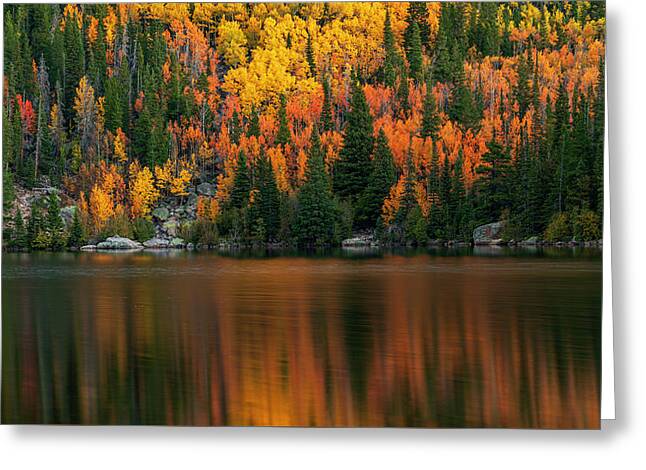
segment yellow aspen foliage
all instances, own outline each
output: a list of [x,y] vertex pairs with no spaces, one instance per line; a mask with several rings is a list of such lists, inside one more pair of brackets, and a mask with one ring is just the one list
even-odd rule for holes
[[185,196],[189,194],[186,190],[192,178],[191,172],[184,168],[182,168],[176,177],[172,178],[170,189],[171,194],[175,196]]
[[95,229],[98,231],[102,230],[109,219],[115,215],[115,209],[111,198],[109,192],[96,183],[91,190],[89,204],[89,210]]
[[153,175],[148,167],[141,167],[137,161],[130,165],[129,171],[130,177],[129,185],[130,201],[130,210],[132,218],[150,218],[150,211],[161,195],[155,186]]
[[172,160],[168,159],[162,166],[156,166],[154,170],[157,188],[161,191],[165,191],[170,188],[173,176],[173,164]]
[[385,200],[382,209],[382,219],[385,225],[389,225],[394,221],[400,206],[402,197],[405,191],[406,177],[403,173],[396,184],[391,187],[389,195]]
[[220,211],[220,206],[219,202],[217,198],[212,198],[201,196],[198,197],[196,212],[198,219],[212,222],[216,221]]
[[224,59],[227,64],[234,67],[240,64],[245,64],[247,57],[247,39],[238,22],[232,21],[228,21],[223,19],[217,29],[217,51]]
[[114,155],[118,161],[123,163],[127,160],[126,147],[126,136],[122,129],[118,127],[114,140]]

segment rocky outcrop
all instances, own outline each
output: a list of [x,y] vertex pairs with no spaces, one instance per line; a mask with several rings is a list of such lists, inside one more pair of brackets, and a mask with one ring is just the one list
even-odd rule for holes
[[524,240],[519,243],[520,245],[533,246],[537,245],[541,242],[540,241],[537,236],[533,236]]
[[105,241],[99,242],[96,246],[97,249],[102,250],[140,250],[145,247],[140,243],[130,239],[116,235],[112,237],[108,237]]
[[81,247],[80,246],[80,251],[96,251],[97,247],[97,246],[92,244],[90,245],[85,245]]
[[151,249],[163,249],[167,248],[171,245],[170,244],[169,240],[162,238],[155,237],[153,238],[143,242],[143,246],[146,248]]
[[503,243],[502,234],[504,227],[504,222],[500,221],[479,226],[474,229],[473,234],[474,245],[497,245]]
[[77,207],[72,205],[73,206],[67,206],[62,208],[60,214],[66,228],[68,228],[72,225],[75,212],[77,211]]

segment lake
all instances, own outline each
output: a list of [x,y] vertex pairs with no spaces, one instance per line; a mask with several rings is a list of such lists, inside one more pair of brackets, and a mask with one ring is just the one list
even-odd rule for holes
[[2,422],[11,423],[328,426],[599,428],[600,411],[602,252],[591,249],[544,249],[470,248],[389,252],[336,251],[328,253],[266,255],[175,252],[2,254]]

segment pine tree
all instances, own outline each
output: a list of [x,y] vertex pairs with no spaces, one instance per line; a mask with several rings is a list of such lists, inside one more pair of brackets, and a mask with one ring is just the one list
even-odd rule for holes
[[396,183],[396,173],[392,153],[387,140],[384,130],[381,129],[376,141],[374,156],[372,160],[370,174],[367,185],[358,200],[356,210],[355,224],[361,228],[366,228],[375,226],[379,217],[384,200],[388,196],[391,186]]
[[76,22],[77,21],[66,21],[64,36],[65,57],[64,68],[64,84],[66,121],[72,122],[73,110],[76,88],[85,72],[85,59],[83,39],[83,35]]
[[250,180],[249,170],[245,153],[241,150],[238,155],[236,170],[233,186],[230,197],[230,203],[232,207],[238,209],[246,207],[249,201],[249,195],[251,187]]
[[428,48],[430,44],[430,26],[428,22],[429,14],[426,2],[409,2],[408,10],[407,25],[404,34],[404,44],[406,51],[410,48],[413,41],[413,24],[417,24],[421,41],[421,45]]
[[487,144],[487,151],[482,158],[482,162],[475,170],[480,176],[477,182],[477,186],[479,202],[479,216],[482,221],[486,221],[497,220],[501,215],[503,209],[510,208],[511,202],[509,183],[508,177],[510,170],[510,157],[500,144],[493,140]]
[[270,161],[264,155],[259,158],[258,165],[258,186],[257,202],[259,209],[259,216],[262,218],[265,229],[265,233],[268,240],[273,240],[277,238],[280,228],[280,193],[278,188],[274,171]]
[[529,77],[530,67],[526,55],[522,54],[518,58],[517,68],[518,78],[516,86],[514,88],[514,94],[519,106],[519,116],[524,116],[529,106],[531,99],[529,85]]
[[416,22],[414,22],[411,27],[410,40],[406,52],[406,56],[409,66],[409,76],[419,83],[423,78],[423,64],[422,45],[420,37],[420,31]]
[[384,62],[381,72],[381,81],[385,86],[394,87],[396,82],[398,71],[401,65],[401,59],[396,49],[396,40],[392,28],[389,7],[386,10],[386,16],[384,24],[384,44],[383,46],[385,54]]
[[404,117],[409,117],[411,110],[409,99],[410,91],[408,80],[404,73],[400,78],[398,83],[396,99],[397,99],[398,111],[399,114]]
[[449,115],[450,119],[462,125],[463,129],[477,128],[480,118],[473,94],[466,79],[462,68],[458,76],[449,109]]
[[67,241],[67,246],[71,248],[78,248],[84,244],[85,240],[85,233],[79,216],[79,212],[78,208],[75,208],[72,223]]
[[31,206],[30,211],[30,216],[28,220],[27,229],[27,247],[30,249],[34,249],[36,245],[36,241],[41,232],[45,229],[42,211],[41,203],[38,201],[34,201]]
[[344,145],[335,166],[334,183],[335,193],[344,198],[355,199],[363,191],[367,184],[368,174],[365,169],[369,166],[374,143],[373,138],[373,123],[363,89],[358,81],[354,81],[351,102],[351,109],[347,115],[347,124],[344,141]]
[[321,245],[331,242],[334,234],[335,205],[328,176],[326,172],[318,132],[313,133],[306,171],[305,180],[298,194],[298,205],[295,223],[295,234],[299,243],[303,245]]
[[57,195],[52,193],[48,197],[48,205],[47,212],[46,229],[49,234],[50,240],[50,247],[55,251],[59,250],[66,245],[64,225],[63,221],[61,217],[59,199]]
[[283,96],[281,96],[280,101],[280,106],[278,112],[279,127],[275,142],[276,144],[285,146],[291,142],[291,137],[286,110],[286,98]]
[[436,139],[438,130],[439,131],[441,122],[438,114],[436,101],[435,98],[430,81],[427,84],[425,98],[424,96],[422,121],[420,135],[423,139],[431,138],[434,143]]

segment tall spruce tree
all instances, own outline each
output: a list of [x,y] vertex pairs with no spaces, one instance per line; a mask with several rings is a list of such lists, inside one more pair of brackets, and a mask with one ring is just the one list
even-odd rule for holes
[[334,126],[332,106],[332,101],[330,85],[328,76],[323,81],[323,104],[321,118],[321,123],[323,131],[325,132],[334,130]]
[[371,228],[376,226],[385,198],[388,196],[391,186],[396,183],[396,172],[393,160],[393,156],[384,131],[382,127],[379,132],[376,142],[374,156],[371,163],[370,174],[367,185],[358,200],[356,207],[355,225],[360,228]]
[[251,188],[249,170],[245,153],[241,150],[238,154],[236,169],[233,185],[230,196],[230,205],[234,208],[239,209],[244,208],[248,205],[249,199],[249,195]]
[[328,176],[326,172],[320,140],[318,133],[314,131],[312,138],[305,176],[305,181],[299,191],[297,199],[298,203],[294,231],[298,242],[302,245],[321,245],[331,242],[334,234],[335,205]]
[[426,88],[426,93],[424,98],[422,120],[420,132],[420,135],[423,139],[430,138],[435,142],[437,136],[437,132],[439,131],[441,122],[438,114],[437,105],[430,80],[429,82],[428,80]]
[[390,13],[390,9],[387,7],[384,25],[384,41],[383,46],[385,54],[384,60],[380,75],[381,81],[385,86],[394,87],[397,79],[398,71],[401,66],[401,59],[396,49],[396,40],[392,29]]
[[409,75],[418,83],[423,80],[423,62],[422,45],[419,28],[416,22],[413,22],[411,29],[411,35],[409,43],[406,49],[406,56],[409,66]]
[[258,191],[257,198],[257,202],[259,209],[259,215],[262,219],[264,224],[267,240],[276,240],[280,229],[280,208],[281,199],[274,171],[271,162],[264,154],[258,159],[258,182],[257,187]]
[[502,213],[503,209],[509,209],[511,205],[511,197],[508,177],[511,169],[511,158],[507,151],[498,143],[492,139],[487,145],[487,151],[482,158],[482,162],[475,170],[480,176],[477,181],[478,199],[478,214],[480,221],[487,221],[498,220]]
[[347,123],[343,147],[336,163],[333,183],[335,191],[338,195],[344,198],[356,199],[366,186],[368,177],[366,170],[370,164],[370,159],[374,145],[373,138],[373,123],[363,89],[356,79],[353,84],[351,103],[351,108],[347,115]]
[[66,118],[67,122],[72,122],[74,100],[77,87],[85,72],[85,59],[83,35],[76,22],[72,20],[66,22],[64,34],[64,45],[65,49],[64,64],[64,99]]

